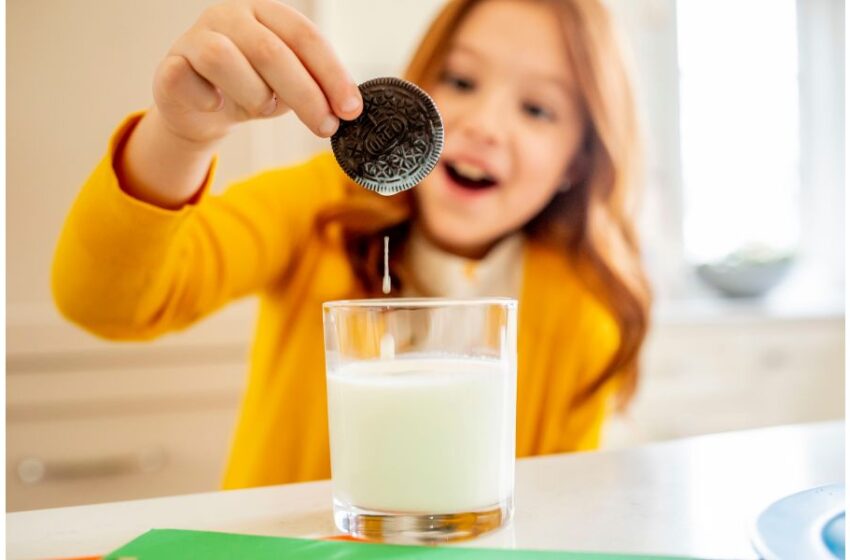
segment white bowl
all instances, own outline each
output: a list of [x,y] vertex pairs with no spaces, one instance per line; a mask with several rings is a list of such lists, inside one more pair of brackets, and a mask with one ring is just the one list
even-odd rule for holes
[[785,277],[793,261],[791,256],[782,256],[772,260],[754,261],[746,261],[734,258],[728,258],[718,262],[700,265],[696,268],[698,275],[710,285],[729,297],[754,297],[761,296],[774,287]]

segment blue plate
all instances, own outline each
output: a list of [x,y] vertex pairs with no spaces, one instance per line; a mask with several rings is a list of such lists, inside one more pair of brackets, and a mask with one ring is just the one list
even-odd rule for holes
[[788,496],[775,502],[760,514],[756,522],[753,540],[754,549],[766,560],[845,560],[845,507],[844,503],[845,491],[843,483],[815,488]]

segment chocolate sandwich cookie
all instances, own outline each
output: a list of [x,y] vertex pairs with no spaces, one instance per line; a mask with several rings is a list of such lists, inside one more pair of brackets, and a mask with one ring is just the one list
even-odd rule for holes
[[432,99],[423,91],[412,83],[396,78],[377,78],[363,83],[359,86],[364,105],[361,115],[353,121],[343,121],[330,141],[338,164],[353,181],[366,188],[384,195],[391,195],[413,187],[428,175],[436,165],[443,147],[443,127],[440,115]]

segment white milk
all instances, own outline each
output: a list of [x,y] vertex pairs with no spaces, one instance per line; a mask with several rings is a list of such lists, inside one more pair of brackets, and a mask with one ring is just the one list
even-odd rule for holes
[[334,492],[336,499],[359,508],[388,512],[433,513],[453,513],[495,507],[512,493],[514,472],[515,378],[504,362],[494,360],[451,358],[402,358],[359,362],[344,366],[328,374],[329,421]]

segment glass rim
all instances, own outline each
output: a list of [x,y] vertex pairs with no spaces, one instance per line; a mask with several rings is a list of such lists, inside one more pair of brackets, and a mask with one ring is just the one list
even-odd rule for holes
[[399,298],[384,298],[335,300],[322,303],[323,310],[328,310],[345,308],[427,308],[449,306],[466,306],[495,305],[516,308],[518,299],[506,297],[445,298],[433,297],[401,297]]

